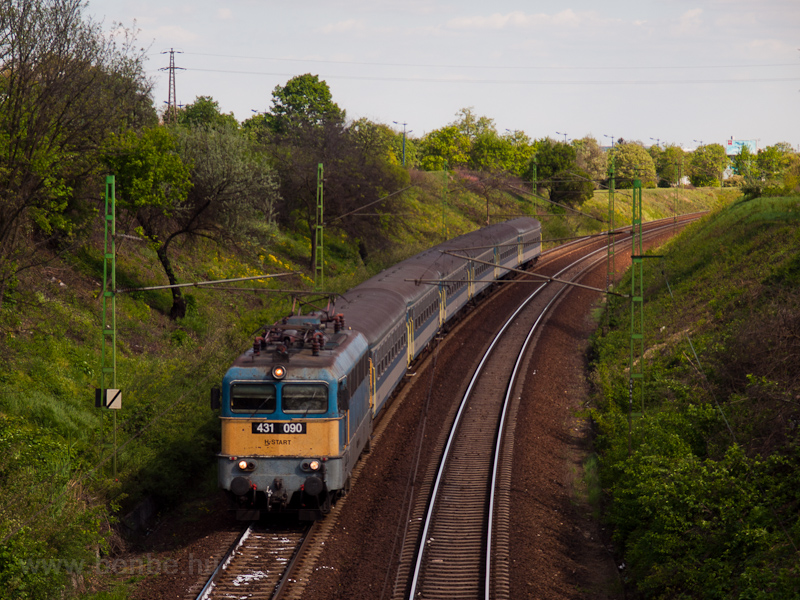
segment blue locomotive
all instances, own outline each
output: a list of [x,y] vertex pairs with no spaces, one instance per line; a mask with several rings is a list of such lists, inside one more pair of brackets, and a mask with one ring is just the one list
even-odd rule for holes
[[335,498],[348,490],[351,470],[371,438],[373,423],[410,366],[442,327],[448,325],[465,305],[482,294],[496,280],[536,259],[541,251],[541,226],[535,219],[524,217],[487,227],[450,240],[395,265],[355,287],[337,299],[335,308],[290,316],[268,328],[228,370],[219,389],[212,390],[212,406],[220,409],[222,441],[218,461],[220,487],[229,493],[239,519],[257,519],[266,511],[297,511],[300,520],[317,519],[328,513]]

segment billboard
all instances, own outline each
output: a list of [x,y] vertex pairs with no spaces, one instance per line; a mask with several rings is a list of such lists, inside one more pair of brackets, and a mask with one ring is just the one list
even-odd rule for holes
[[757,140],[740,140],[728,139],[726,142],[726,154],[729,156],[735,156],[739,154],[743,146],[746,146],[751,153],[756,154],[757,152]]

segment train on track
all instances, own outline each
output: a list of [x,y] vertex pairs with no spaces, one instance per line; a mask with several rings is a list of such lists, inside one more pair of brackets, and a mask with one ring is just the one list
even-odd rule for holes
[[219,485],[230,497],[238,519],[255,520],[270,512],[296,511],[300,520],[319,519],[329,512],[334,500],[348,490],[352,469],[369,442],[376,419],[413,362],[441,330],[453,322],[465,306],[481,297],[498,279],[509,276],[508,268],[521,268],[536,260],[541,252],[541,224],[533,218],[521,217],[459,236],[401,262],[353,288],[322,310],[292,315],[267,328],[233,364],[223,378],[222,387],[212,390],[211,407],[220,409],[221,450],[218,456]]

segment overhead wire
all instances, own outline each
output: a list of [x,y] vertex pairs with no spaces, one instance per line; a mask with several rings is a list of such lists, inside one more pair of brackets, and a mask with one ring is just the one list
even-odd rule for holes
[[[529,80],[514,79],[512,80],[494,79],[398,77],[324,74],[325,79],[339,79],[371,81],[433,83],[499,85],[632,85],[673,85],[767,83],[796,82],[800,81],[800,77],[747,78],[727,79],[682,79],[660,80]],[[294,77],[297,73],[288,73],[223,69],[217,69],[186,67],[185,71],[233,74],[250,76],[254,75],[278,77]]]
[[643,66],[618,66],[602,65],[598,66],[532,65],[519,66],[505,65],[476,65],[454,64],[416,63],[400,63],[338,60],[309,58],[264,57],[251,55],[244,55],[192,52],[183,52],[187,55],[281,62],[293,62],[348,65],[391,67],[437,68],[491,69],[524,70],[586,70],[597,71],[604,70],[608,71],[615,70],[678,70],[701,69],[746,68],[764,68],[798,66],[794,63],[731,64],[725,65],[679,65]]

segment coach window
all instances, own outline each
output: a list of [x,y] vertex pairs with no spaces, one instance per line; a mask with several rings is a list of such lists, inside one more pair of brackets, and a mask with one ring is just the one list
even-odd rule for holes
[[276,406],[276,390],[273,384],[233,384],[231,388],[231,411],[236,412],[261,413],[271,414],[275,412]]
[[283,384],[281,391],[282,411],[287,414],[319,414],[326,413],[328,409],[328,387],[324,384]]

